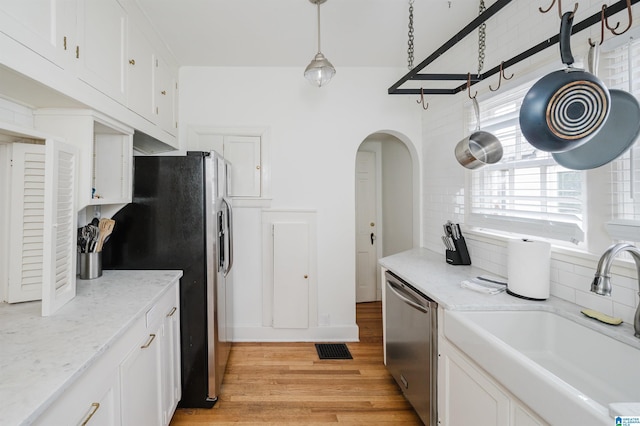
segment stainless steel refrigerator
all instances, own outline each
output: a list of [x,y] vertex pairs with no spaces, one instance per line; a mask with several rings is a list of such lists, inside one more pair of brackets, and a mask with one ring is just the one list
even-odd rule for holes
[[218,398],[231,344],[233,289],[231,274],[233,262],[233,233],[231,204],[228,198],[230,165],[216,152],[189,152],[184,156],[134,156],[133,201],[113,216],[115,227],[109,240],[103,248],[103,269],[183,269],[183,276],[180,282],[181,332],[182,396],[179,407],[212,407]]

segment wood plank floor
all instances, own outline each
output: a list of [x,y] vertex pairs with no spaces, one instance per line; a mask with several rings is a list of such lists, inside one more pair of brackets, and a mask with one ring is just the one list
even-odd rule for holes
[[357,304],[357,323],[360,329],[360,342],[347,344],[354,360],[319,360],[314,343],[235,343],[232,349],[219,400],[212,409],[177,409],[170,426],[195,426],[237,424],[250,425],[323,425],[334,423],[345,425],[418,425],[422,424],[383,364],[381,304],[377,302]]

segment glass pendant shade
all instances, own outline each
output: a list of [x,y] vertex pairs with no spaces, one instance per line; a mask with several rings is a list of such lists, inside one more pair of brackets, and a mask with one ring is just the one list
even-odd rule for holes
[[306,68],[304,72],[305,78],[311,83],[321,87],[330,81],[333,76],[335,75],[336,71],[332,64],[328,61],[322,53],[318,52],[310,63]]
[[318,52],[306,68],[304,72],[304,75],[307,80],[313,84],[321,87],[329,82],[335,74],[336,70],[330,62],[325,57],[321,52],[320,45],[320,4],[324,3],[327,0],[308,0],[312,3],[317,5],[318,33]]

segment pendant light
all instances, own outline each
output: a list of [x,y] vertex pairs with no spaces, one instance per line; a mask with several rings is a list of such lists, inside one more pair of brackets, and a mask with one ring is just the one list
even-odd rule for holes
[[317,5],[318,29],[318,52],[310,63],[305,69],[304,74],[305,78],[311,83],[320,87],[328,83],[335,74],[336,70],[333,66],[325,57],[321,52],[320,45],[320,5],[327,0],[308,0],[312,3]]

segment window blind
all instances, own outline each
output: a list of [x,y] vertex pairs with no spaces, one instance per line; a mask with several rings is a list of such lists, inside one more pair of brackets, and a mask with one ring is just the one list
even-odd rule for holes
[[[526,141],[519,128],[519,112],[523,99],[531,85],[531,83],[480,103],[481,129],[493,133],[502,143],[504,152],[502,160],[498,164],[489,165],[472,172],[468,198],[470,205],[469,222],[472,226],[547,238],[564,240],[576,243],[584,241],[583,220],[583,208],[584,180],[582,172],[566,169],[556,164],[551,154],[535,148]],[[470,107],[470,131],[476,128],[475,115]]]
[[[633,147],[623,155],[609,164],[611,185],[610,201],[611,211],[611,218],[606,224],[606,229],[614,240],[640,242],[640,150],[637,140]],[[628,42],[601,56],[601,62],[600,75],[610,89],[618,89],[628,91],[637,97],[640,95],[640,40],[630,39]]]

